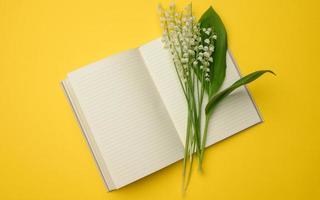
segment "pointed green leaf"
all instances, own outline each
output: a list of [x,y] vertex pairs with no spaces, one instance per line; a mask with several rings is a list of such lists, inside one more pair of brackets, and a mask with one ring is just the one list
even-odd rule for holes
[[227,34],[223,23],[221,19],[217,13],[216,13],[212,7],[210,7],[202,16],[199,21],[201,25],[201,28],[209,28],[210,26],[217,36],[217,39],[215,43],[215,50],[213,54],[213,63],[210,64],[210,83],[205,85],[205,87],[209,97],[212,97],[219,89],[224,81],[225,77],[226,67],[226,63],[227,41]]
[[234,83],[229,87],[216,94],[208,103],[205,109],[206,115],[210,115],[219,102],[222,100],[232,92],[239,87],[249,83],[255,80],[265,73],[267,72],[271,73],[275,75],[275,73],[269,70],[259,70],[261,71],[257,71],[245,76]]

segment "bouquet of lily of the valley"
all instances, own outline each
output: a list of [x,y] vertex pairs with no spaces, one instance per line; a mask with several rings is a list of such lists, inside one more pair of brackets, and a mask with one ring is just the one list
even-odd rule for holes
[[[226,68],[227,36],[225,28],[220,18],[211,6],[197,22],[192,12],[192,5],[190,4],[182,11],[177,10],[175,4],[171,3],[168,9],[164,9],[160,4],[159,9],[161,26],[163,29],[163,39],[164,47],[169,49],[171,53],[177,75],[187,103],[188,111],[186,126],[185,148],[183,164],[183,191],[187,188],[191,175],[194,157],[194,153],[198,161],[198,167],[200,172],[203,170],[202,165],[204,157],[208,127],[212,115],[217,105],[227,96],[237,88],[253,81],[266,72],[274,73],[269,70],[262,70],[254,72],[240,79],[227,88],[221,91],[219,90],[225,79]],[[202,110],[204,98],[207,98],[205,109]],[[203,111],[205,114],[205,119],[201,118]],[[204,120],[204,127],[202,127],[202,120]]]

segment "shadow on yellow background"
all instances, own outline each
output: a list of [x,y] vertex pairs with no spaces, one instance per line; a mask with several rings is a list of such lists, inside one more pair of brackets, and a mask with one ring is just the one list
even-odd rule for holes
[[[181,163],[175,164],[165,169],[115,192],[107,193],[91,155],[70,108],[58,83],[69,72],[89,63],[126,49],[136,47],[161,35],[156,8],[158,1],[145,0],[127,1],[111,1],[107,0],[95,1],[18,1],[0,0],[0,135],[0,199],[154,199],[181,199]],[[202,176],[195,172],[188,192],[184,199],[282,199],[320,199],[320,149],[319,68],[320,2],[315,0],[270,0],[266,1],[242,0],[237,1],[227,0],[204,1],[193,1],[196,17],[200,15],[208,6],[213,5],[223,19],[229,35],[229,45],[244,75],[258,69],[272,69],[277,73],[278,77],[266,76],[249,86],[255,100],[264,118],[265,122],[218,144],[208,150],[205,162],[205,172]],[[184,5],[185,1],[178,1],[180,5]]]

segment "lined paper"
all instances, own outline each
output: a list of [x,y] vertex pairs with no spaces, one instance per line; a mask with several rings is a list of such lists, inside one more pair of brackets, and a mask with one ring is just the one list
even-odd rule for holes
[[[174,124],[182,143],[185,144],[185,138],[187,115],[187,106],[184,95],[177,77],[172,59],[168,50],[164,49],[160,39],[158,39],[140,47],[139,49],[148,69],[149,72],[158,90],[164,104]],[[241,87],[221,102],[214,112],[210,122],[206,146],[211,145],[240,131],[260,122],[261,122],[261,119],[255,105],[245,87]],[[227,55],[227,64],[226,79],[221,89],[223,89],[229,86],[240,77],[236,67],[229,53]],[[203,109],[207,102],[207,97],[204,98]],[[205,119],[204,112],[201,119]]]
[[183,156],[183,147],[176,132],[175,128],[166,110],[155,86],[148,72],[140,53],[136,48],[107,58],[70,73],[68,76],[68,80],[73,91],[77,99],[79,106],[88,125],[88,131],[92,134],[105,163],[114,184],[118,188],[132,182],[175,162]]

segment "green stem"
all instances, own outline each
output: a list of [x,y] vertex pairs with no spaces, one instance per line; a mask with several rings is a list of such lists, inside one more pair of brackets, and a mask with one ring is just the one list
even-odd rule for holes
[[202,168],[202,163],[204,155],[205,148],[207,136],[209,121],[210,117],[207,115],[206,114],[205,126],[204,130],[202,143],[201,148],[201,152],[200,159],[199,168],[203,169]]
[[184,191],[186,191],[190,182],[192,172],[193,162],[193,154],[195,150],[195,146],[196,148],[195,144],[192,148],[192,151],[190,159],[190,166],[188,175],[187,180],[185,184],[183,192]]
[[[198,116],[200,124],[199,126],[200,134],[200,139],[201,137],[201,126],[202,110],[202,106],[204,94],[205,89],[204,86],[203,82],[204,78],[204,73],[202,73],[201,78],[201,90],[198,103],[199,111]],[[200,156],[198,158],[198,170],[200,173],[203,171],[202,168],[201,162],[202,164],[201,155],[202,149],[201,148],[200,150]],[[202,144],[201,145],[200,143],[201,147],[202,148]]]
[[191,124],[190,122],[191,120],[190,115],[190,111],[188,111],[187,127],[186,136],[185,147],[183,163],[183,170],[182,179],[183,177],[182,185],[182,189],[184,189],[185,181],[186,169],[186,165],[188,160],[189,154],[188,156],[189,148],[189,144],[188,146],[190,135],[191,131],[190,133]]
[[197,109],[195,101],[195,98],[194,93],[195,95],[194,89],[193,78],[188,77],[187,80],[187,85],[188,85],[187,89],[189,96],[189,97],[191,108],[190,110],[192,111],[192,118],[194,129],[195,138],[196,142],[197,152],[198,156],[200,156],[201,140],[200,136],[199,123],[197,113]]

